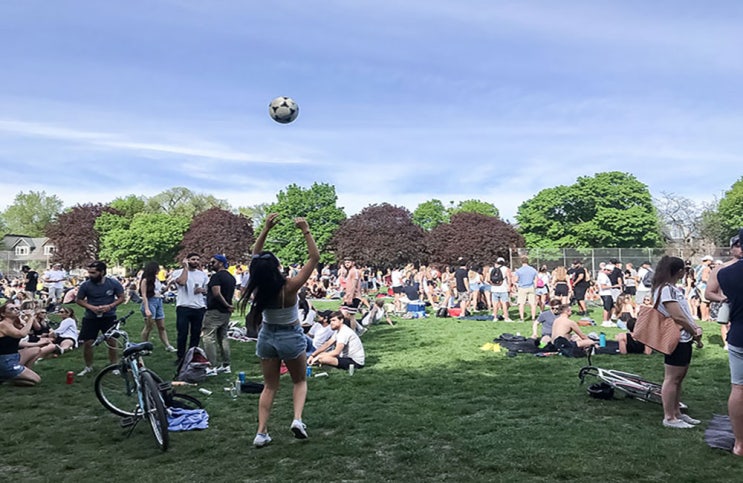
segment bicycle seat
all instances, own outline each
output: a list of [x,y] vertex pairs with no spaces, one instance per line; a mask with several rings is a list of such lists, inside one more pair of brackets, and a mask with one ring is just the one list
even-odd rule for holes
[[124,350],[123,355],[124,357],[128,357],[139,352],[144,351],[152,351],[154,346],[151,342],[144,342],[140,343],[131,345]]

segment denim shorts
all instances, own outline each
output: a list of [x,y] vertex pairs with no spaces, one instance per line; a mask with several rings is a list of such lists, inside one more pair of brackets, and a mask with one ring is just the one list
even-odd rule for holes
[[510,296],[509,292],[491,292],[493,302],[509,302],[510,300]]
[[731,377],[731,383],[735,385],[743,385],[743,348],[734,346],[728,344],[728,350],[729,362]]
[[[163,298],[159,297],[157,298],[153,297],[148,299],[148,306],[150,311],[152,315],[152,320],[157,320],[164,319]],[[145,313],[144,302],[141,307],[141,312],[144,316]]]
[[287,325],[267,324],[263,323],[261,327],[256,346],[256,355],[262,359],[278,358],[284,360],[292,360],[297,358],[306,350],[307,346],[306,338],[300,325]]
[[0,355],[0,380],[11,379],[15,378],[23,372],[25,368],[24,366],[20,364],[20,353],[15,353],[13,354],[6,354]]

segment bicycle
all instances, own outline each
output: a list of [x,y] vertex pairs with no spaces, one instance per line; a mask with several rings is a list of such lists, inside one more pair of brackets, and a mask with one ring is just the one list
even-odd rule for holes
[[133,310],[126,315],[116,320],[111,328],[95,340],[94,347],[105,341],[118,340],[123,347],[121,360],[102,369],[95,378],[94,387],[96,396],[102,405],[112,413],[122,417],[121,427],[130,427],[129,436],[140,420],[147,418],[158,445],[163,451],[167,450],[169,442],[166,400],[173,407],[181,407],[189,409],[201,409],[201,402],[190,396],[173,392],[171,382],[165,382],[154,372],[145,366],[143,356],[151,354],[154,345],[150,342],[130,343],[128,333],[121,328],[134,312]]
[[[662,405],[661,385],[647,380],[638,375],[621,371],[600,368],[592,365],[591,360],[591,355],[589,352],[588,357],[588,366],[581,368],[578,375],[581,386],[585,381],[585,377],[590,376],[595,377],[608,384],[613,388],[622,392],[628,396],[646,402],[650,402]],[[684,403],[680,403],[680,409],[686,409],[687,407]]]

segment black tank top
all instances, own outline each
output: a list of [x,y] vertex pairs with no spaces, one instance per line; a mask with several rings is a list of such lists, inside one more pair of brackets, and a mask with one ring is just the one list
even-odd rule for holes
[[14,354],[18,352],[18,348],[20,339],[7,336],[3,336],[5,337],[0,337],[0,355]]

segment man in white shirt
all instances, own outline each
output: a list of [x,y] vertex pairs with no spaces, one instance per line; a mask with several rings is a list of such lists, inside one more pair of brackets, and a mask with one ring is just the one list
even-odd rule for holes
[[[177,356],[179,361],[183,358],[187,350],[187,341],[189,349],[199,345],[206,305],[206,298],[208,278],[207,274],[200,269],[200,255],[195,253],[189,253],[182,263],[183,268],[173,271],[170,280],[176,283],[178,288],[176,299]],[[190,342],[188,340],[190,332]]]
[[360,339],[356,333],[348,326],[343,323],[343,314],[339,311],[331,313],[330,322],[330,327],[335,333],[332,337],[311,354],[307,361],[310,366],[316,362],[336,367],[340,369],[349,370],[351,365],[360,368],[364,367],[365,361],[365,352]]
[[[504,258],[498,257],[494,266],[491,270],[491,274],[487,274],[487,278],[486,282],[490,283],[493,312],[493,316],[494,320],[498,320],[498,313],[501,307],[503,320],[507,322],[511,322],[508,311],[510,299],[510,290],[512,283],[512,278],[510,269],[506,266],[506,262]],[[496,270],[501,272],[501,276],[493,276],[492,272]],[[495,283],[501,280],[501,283]]]
[[603,326],[608,327],[613,326],[611,319],[612,310],[614,306],[614,302],[612,290],[614,287],[608,275],[614,270],[615,266],[611,264],[607,264],[598,273],[596,281],[599,291],[598,293],[603,303]]
[[650,261],[644,261],[641,265],[637,272],[636,299],[637,304],[641,304],[645,297],[649,296],[651,291],[651,285],[652,271]]
[[66,272],[62,269],[62,265],[59,263],[54,263],[52,269],[44,272],[43,280],[47,287],[50,301],[55,304],[62,302],[62,298],[64,291],[64,282],[67,278]]

